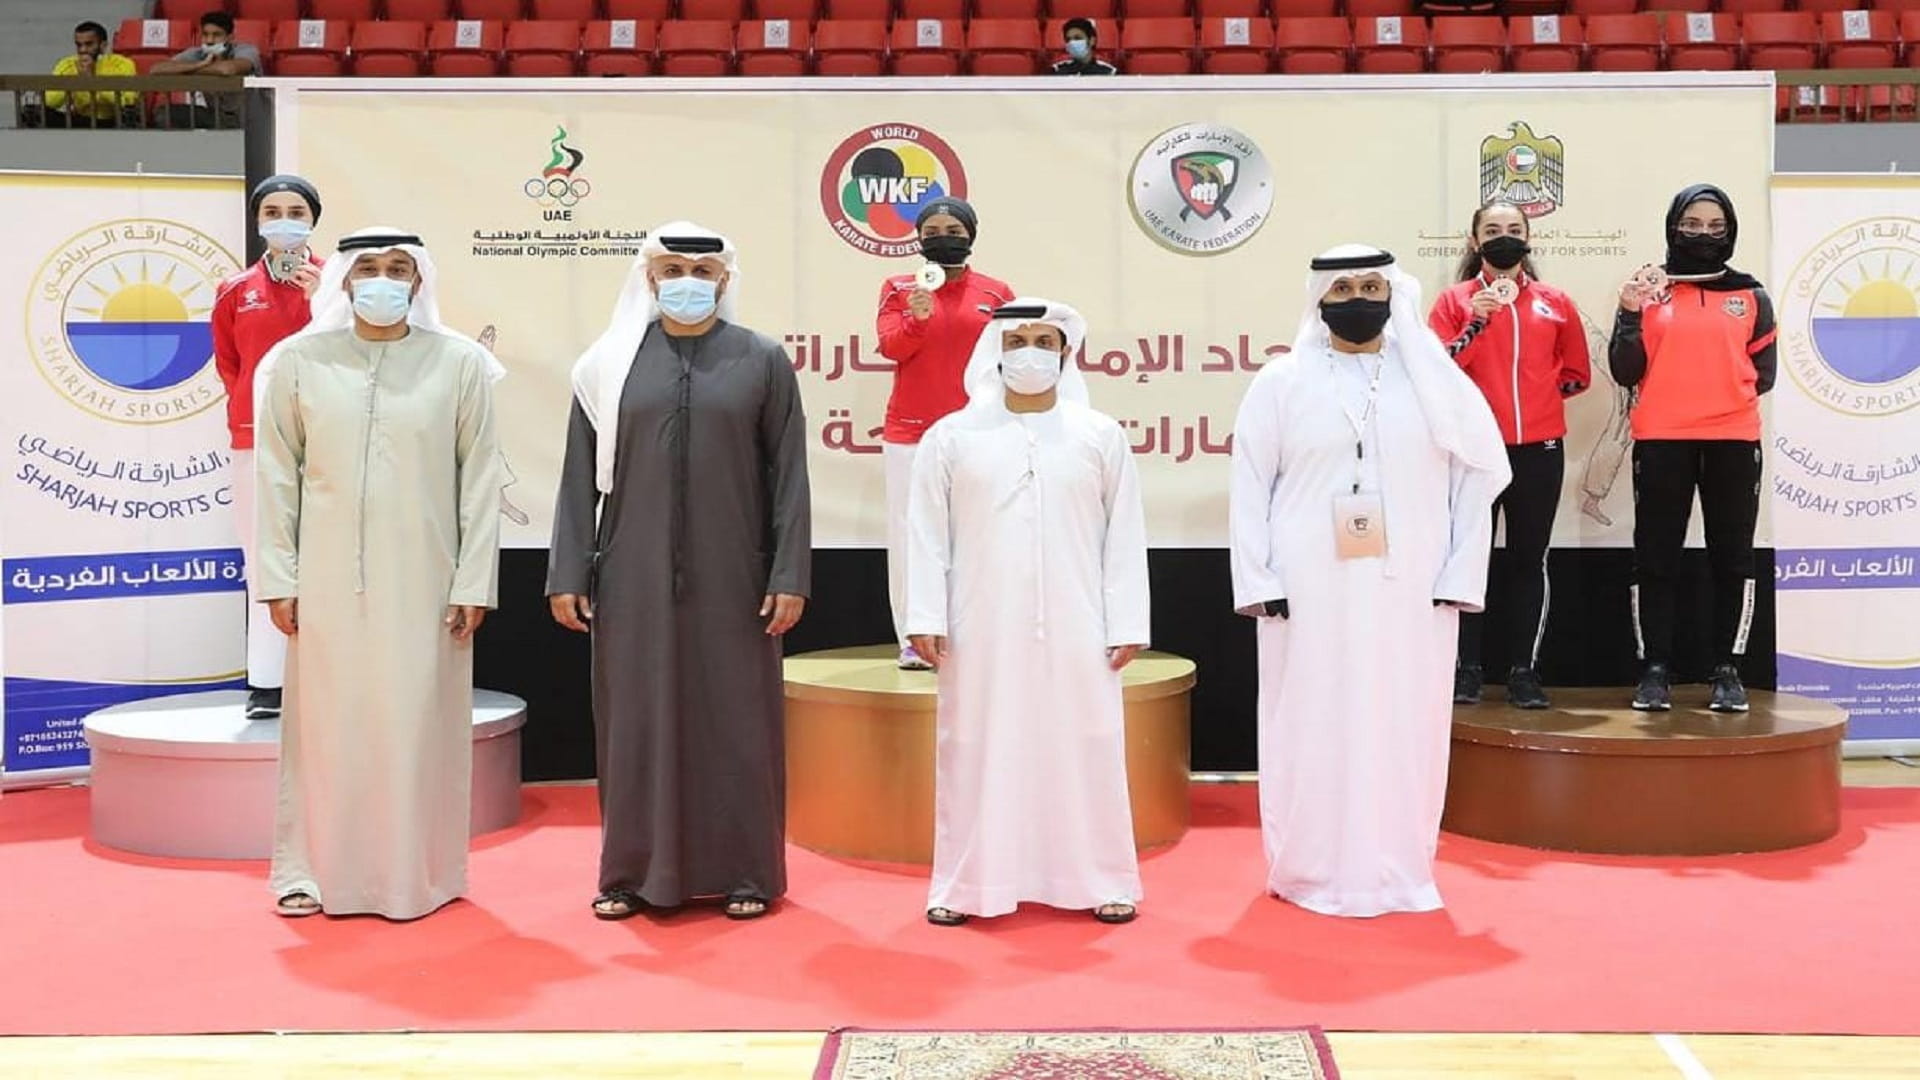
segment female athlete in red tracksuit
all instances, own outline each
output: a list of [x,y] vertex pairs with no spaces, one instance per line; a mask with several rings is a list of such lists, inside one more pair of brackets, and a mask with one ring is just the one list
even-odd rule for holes
[[1770,298],[1756,279],[1728,267],[1739,231],[1733,204],[1722,189],[1698,184],[1677,194],[1666,215],[1668,287],[1660,290],[1639,273],[1623,287],[1609,351],[1609,368],[1619,385],[1637,390],[1629,421],[1634,439],[1634,613],[1643,673],[1633,701],[1635,709],[1662,711],[1670,708],[1677,578],[1695,492],[1699,495],[1713,585],[1712,616],[1714,657],[1710,709],[1725,712],[1746,711],[1749,702],[1736,665],[1746,649],[1755,601],[1753,537],[1758,515],[1762,465],[1760,396],[1772,388],[1776,372],[1776,323]]
[[883,283],[876,322],[880,352],[896,364],[893,386],[886,411],[883,452],[886,475],[889,597],[900,651],[899,666],[907,670],[928,670],[931,666],[906,643],[906,520],[912,465],[919,442],[933,423],[967,404],[964,375],[974,347],[992,312],[1017,296],[1006,283],[973,270],[968,264],[977,229],[976,213],[964,200],[947,197],[929,201],[917,216],[916,225],[924,255],[945,268],[945,282],[931,292],[920,287],[912,274],[890,277]]
[[[1490,403],[1506,442],[1514,479],[1495,503],[1494,514],[1505,518],[1505,601],[1512,605],[1507,699],[1521,708],[1545,708],[1550,704],[1536,667],[1551,593],[1546,562],[1564,474],[1565,398],[1584,391],[1591,381],[1589,351],[1580,315],[1567,294],[1538,280],[1527,247],[1530,224],[1518,207],[1492,202],[1475,213],[1457,283],[1439,295],[1430,314],[1430,325]],[[1479,702],[1482,688],[1482,616],[1462,614],[1454,700],[1464,705]],[[1496,290],[1512,289],[1511,304],[1496,298]]]

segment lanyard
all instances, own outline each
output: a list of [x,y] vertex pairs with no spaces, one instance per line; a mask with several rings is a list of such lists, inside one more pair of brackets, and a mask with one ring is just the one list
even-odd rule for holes
[[[1364,441],[1366,433],[1376,415],[1378,394],[1384,371],[1384,354],[1375,363],[1361,411],[1358,416],[1348,409],[1343,397],[1340,403],[1342,412],[1356,433],[1356,460],[1352,492],[1357,495],[1360,490],[1361,471],[1364,458]],[[1330,363],[1330,371],[1337,367],[1338,361]]]

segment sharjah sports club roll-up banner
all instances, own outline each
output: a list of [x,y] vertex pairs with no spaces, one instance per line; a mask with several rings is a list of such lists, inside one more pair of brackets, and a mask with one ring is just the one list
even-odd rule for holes
[[1839,177],[1781,176],[1774,183],[1774,296],[1779,315],[1781,370],[1774,409],[1772,497],[1776,537],[1778,687],[1840,703],[1850,711],[1849,740],[1887,750],[1920,748],[1920,176]]
[[[880,431],[892,365],[877,352],[874,320],[883,278],[918,268],[912,240],[916,208],[944,193],[966,196],[981,214],[974,265],[1025,293],[1071,302],[1089,318],[1092,333],[1083,357],[1095,405],[1126,424],[1139,456],[1155,546],[1224,545],[1230,428],[1248,380],[1296,334],[1308,259],[1333,244],[1360,240],[1393,249],[1433,292],[1447,279],[1473,208],[1497,196],[1526,206],[1543,272],[1584,306],[1597,359],[1594,389],[1573,405],[1566,492],[1555,541],[1565,545],[1622,545],[1631,539],[1624,399],[1604,374],[1603,345],[1621,279],[1664,253],[1662,219],[1671,194],[1700,179],[1721,183],[1742,208],[1741,264],[1765,270],[1773,95],[1765,73],[1566,79],[1528,77],[1331,80],[861,80],[276,82],[279,166],[315,179],[326,200],[328,237],[365,224],[399,225],[425,236],[443,273],[442,307],[455,326],[490,339],[512,373],[500,396],[511,473],[508,543],[545,546],[569,400],[568,367],[603,326],[645,230],[664,221],[689,218],[728,233],[741,248],[741,320],[786,343],[801,380],[808,414],[818,543],[878,547],[885,537]],[[1650,119],[1685,109],[1684,133]]]
[[0,346],[0,415],[7,465],[0,488],[6,657],[0,744],[9,785],[72,776],[87,764],[82,718],[101,707],[148,697],[244,684],[244,598],[242,561],[233,536],[223,388],[212,361],[210,314],[217,284],[239,268],[241,184],[231,178],[0,173],[0,215],[9,237],[0,265],[0,302],[13,305]]

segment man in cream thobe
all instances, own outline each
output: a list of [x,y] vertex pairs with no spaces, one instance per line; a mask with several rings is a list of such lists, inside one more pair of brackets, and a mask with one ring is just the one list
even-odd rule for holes
[[259,594],[290,641],[280,757],[280,790],[271,881],[283,915],[374,913],[398,920],[423,916],[465,893],[472,733],[472,634],[495,598],[501,472],[490,390],[498,365],[486,351],[439,324],[431,263],[418,238],[379,228],[349,235],[325,268],[308,328],[278,345],[263,362],[256,422],[259,499]]
[[1086,388],[1072,360],[1084,337],[1084,321],[1066,305],[1024,298],[998,310],[980,337],[965,377],[971,404],[931,427],[915,462],[909,513],[908,630],[919,653],[938,667],[936,834],[928,919],[941,926],[1010,913],[1023,901],[1094,913],[1102,922],[1128,922],[1141,895],[1127,783],[1120,671],[1148,641],[1150,620],[1144,513],[1130,446],[1116,421],[1088,407]]
[[1480,609],[1484,596],[1493,501],[1510,479],[1505,451],[1490,409],[1422,321],[1418,284],[1380,250],[1349,244],[1314,260],[1305,317],[1291,352],[1271,361],[1253,378],[1236,423],[1231,494],[1231,557],[1236,611],[1258,617],[1260,796],[1270,893],[1322,914],[1361,916],[1441,907],[1431,870],[1445,794],[1458,612]]

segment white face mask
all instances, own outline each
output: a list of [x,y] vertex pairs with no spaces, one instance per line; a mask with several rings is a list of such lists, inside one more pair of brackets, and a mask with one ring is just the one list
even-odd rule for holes
[[1062,374],[1062,356],[1056,351],[1037,347],[1024,347],[1004,352],[1001,363],[1003,380],[1007,388],[1017,394],[1028,395],[1044,394],[1055,387]]

